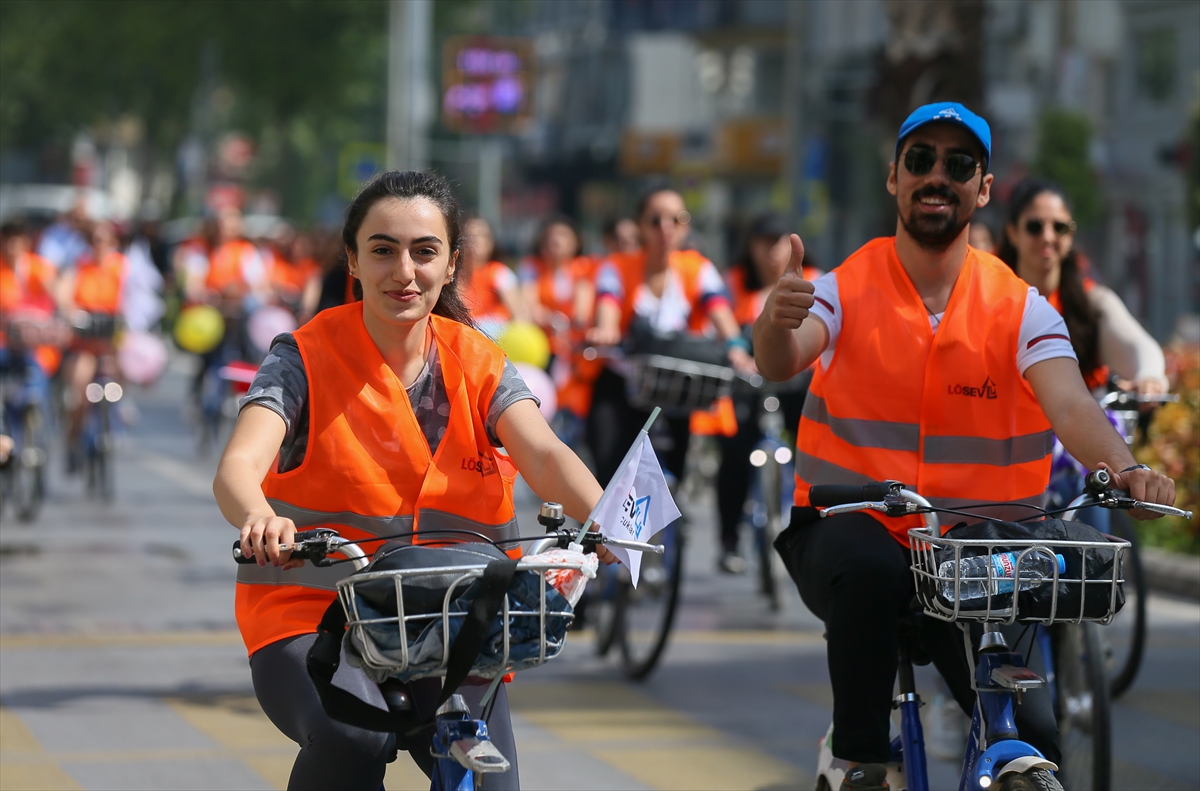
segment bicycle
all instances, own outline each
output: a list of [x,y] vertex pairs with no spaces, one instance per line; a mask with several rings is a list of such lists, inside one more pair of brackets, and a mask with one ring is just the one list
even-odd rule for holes
[[[361,657],[364,666],[396,675],[408,672],[408,679],[450,676],[452,620],[462,620],[461,635],[468,627],[468,612],[452,611],[453,592],[483,578],[488,565],[482,563],[364,572],[371,558],[358,544],[413,537],[409,532],[357,541],[342,539],[333,528],[318,528],[296,532],[292,543],[281,547],[292,559],[308,560],[321,567],[348,561],[358,572],[337,582],[338,597],[346,616],[346,625],[352,640],[363,649]],[[470,674],[493,680],[481,705],[485,706],[506,673],[538,666],[558,655],[565,645],[565,638],[555,646],[548,643],[545,625],[549,619],[572,620],[574,615],[568,602],[566,610],[547,609],[548,575],[565,571],[584,573],[584,563],[538,557],[554,548],[586,551],[601,543],[642,551],[647,558],[662,550],[650,544],[608,538],[600,533],[565,527],[562,505],[544,502],[537,520],[546,528],[545,534],[518,538],[532,543],[517,565],[517,571],[531,571],[537,576],[538,606],[522,607],[506,592],[490,619],[498,617],[502,628],[502,656],[484,667],[474,666]],[[436,766],[431,781],[431,791],[472,791],[479,786],[482,774],[507,771],[511,763],[489,739],[486,719],[474,719],[461,694],[451,694],[434,714],[432,743]],[[440,627],[445,643],[439,665],[419,668],[406,638],[398,651],[380,651],[375,639],[381,630],[397,629],[401,635],[414,628]],[[430,613],[412,603],[406,604],[404,583],[450,579],[440,610]],[[359,587],[381,580],[394,585],[397,616],[385,618],[364,617],[369,607]],[[536,649],[518,658],[512,651],[519,622],[537,624]],[[401,688],[384,681],[380,688],[393,711],[412,711],[412,701]],[[255,563],[254,558],[242,556],[240,541],[233,544],[232,554],[237,563]],[[342,560],[329,560],[332,554],[342,554]]]
[[[1071,788],[1108,788],[1110,777],[1108,690],[1096,623],[1109,623],[1115,614],[1122,560],[1130,544],[1108,536],[1105,541],[958,539],[942,536],[936,507],[898,482],[888,481],[860,486],[813,486],[809,497],[821,517],[872,509],[893,516],[921,514],[924,526],[908,530],[913,574],[922,616],[959,624],[969,644],[971,623],[982,624],[978,657],[967,651],[977,694],[959,787],[965,789],[1061,791],[1060,775]],[[923,732],[919,716],[921,701],[915,687],[910,646],[902,640],[899,655],[899,694],[893,706],[900,711],[901,735],[893,740],[887,781],[892,788],[925,791],[929,789]],[[1012,714],[1024,691],[1049,686],[1062,737],[1063,768],[1049,761],[1033,746],[1021,740]],[[1039,555],[1051,558],[1068,551],[1083,554],[1079,575],[1067,575],[1054,564],[1053,575],[1043,580],[1053,586],[1048,613],[1019,613],[1017,597],[1001,600],[999,584],[1021,579],[1021,567]],[[1006,550],[1017,554],[1012,575],[999,579],[989,565],[984,609],[963,608],[963,580],[958,563],[966,554],[993,555]],[[1167,506],[1137,502],[1124,493],[1108,490],[1108,473],[1099,470],[1089,476],[1089,491],[1063,510],[1069,520],[1078,508],[1091,505],[1128,510],[1142,508],[1160,513],[1190,517],[1190,513]],[[1032,623],[1047,666],[1045,680],[1029,669],[1022,654],[1010,650],[998,625],[1015,623]],[[837,789],[845,775],[845,764],[832,757],[832,728],[819,743],[817,789]],[[1111,577],[1089,580],[1083,570],[1089,553],[1111,558]],[[1100,614],[1086,612],[1086,591],[1108,588],[1108,607]],[[1079,612],[1060,606],[1059,586],[1079,592]],[[941,572],[941,563],[952,559],[949,572]]]
[[[1124,513],[1119,512],[1112,515],[1112,519],[1093,526],[1129,542],[1131,546],[1126,555],[1126,605],[1104,632],[1102,636],[1112,699],[1117,699],[1132,685],[1137,676],[1144,652],[1146,633],[1147,584],[1143,571],[1137,530]],[[1132,450],[1134,444],[1142,406],[1178,401],[1179,395],[1142,396],[1135,392],[1118,389],[1113,379],[1109,391],[1098,402],[1114,427]],[[1063,492],[1078,492],[1088,471],[1068,454],[1055,439],[1050,491],[1052,507],[1064,505],[1068,496]]]
[[29,350],[35,344],[61,335],[61,328],[53,323],[41,327],[33,325],[9,323],[4,334],[12,344],[0,350],[0,433],[9,436],[14,444],[10,452],[10,462],[0,469],[0,505],[12,502],[17,521],[28,523],[36,520],[45,496],[45,467],[48,461],[47,418],[44,408],[48,388]]
[[758,420],[761,437],[749,454],[747,461],[757,473],[752,477],[749,495],[750,509],[747,520],[752,531],[757,562],[760,593],[767,598],[771,611],[778,611],[781,606],[777,580],[778,573],[774,541],[783,528],[783,514],[790,506],[794,485],[794,447],[786,435],[782,396],[803,392],[810,378],[807,374],[802,374],[781,384],[769,382],[758,375],[738,378],[737,385],[750,388],[758,401]]
[[115,486],[112,456],[116,446],[115,435],[122,424],[120,413],[114,406],[124,398],[124,389],[119,381],[113,341],[120,328],[120,320],[117,316],[79,311],[70,320],[82,349],[96,356],[95,373],[84,389],[83,414],[75,446],[67,451],[83,464],[87,492],[107,503],[115,498]]

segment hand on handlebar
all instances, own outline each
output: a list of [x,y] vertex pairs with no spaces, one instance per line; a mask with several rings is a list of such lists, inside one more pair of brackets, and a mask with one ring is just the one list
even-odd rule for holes
[[754,375],[759,373],[751,355],[741,348],[734,347],[729,349],[728,354],[728,358],[732,366],[738,371],[747,375]]
[[798,329],[808,314],[811,307],[814,303],[814,285],[803,277],[802,266],[804,255],[804,246],[798,235],[792,234],[790,238],[791,248],[791,257],[784,272],[766,300],[763,311],[772,325],[787,329]]
[[292,544],[297,531],[294,522],[290,519],[272,515],[253,518],[245,523],[241,530],[241,550],[244,557],[255,557],[259,566],[264,566],[269,562],[285,571],[303,566],[304,560],[290,560],[291,550],[280,551],[280,544]]
[[[1172,479],[1156,471],[1138,468],[1124,472],[1117,472],[1102,461],[1097,468],[1108,470],[1112,478],[1111,488],[1127,490],[1131,498],[1142,502],[1173,506],[1175,501],[1175,484]],[[1140,520],[1151,520],[1161,518],[1162,514],[1142,509],[1130,511],[1131,516]]]

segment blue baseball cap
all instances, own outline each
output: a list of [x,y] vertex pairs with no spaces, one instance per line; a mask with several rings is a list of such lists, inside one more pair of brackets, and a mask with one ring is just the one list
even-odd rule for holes
[[991,156],[991,134],[989,125],[985,120],[961,104],[954,102],[941,102],[921,106],[911,113],[901,126],[898,134],[896,146],[896,156],[898,156],[904,139],[915,130],[930,123],[954,123],[966,128],[978,141],[985,151],[986,162],[984,164],[985,171]]

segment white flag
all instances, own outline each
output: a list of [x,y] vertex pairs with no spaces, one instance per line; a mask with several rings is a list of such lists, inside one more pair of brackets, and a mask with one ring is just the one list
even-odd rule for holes
[[[645,542],[682,515],[673,500],[647,433],[642,431],[633,445],[591,514],[590,519],[599,524],[602,535],[623,540]],[[633,585],[637,586],[642,552],[628,550],[612,545],[605,546],[630,569]]]

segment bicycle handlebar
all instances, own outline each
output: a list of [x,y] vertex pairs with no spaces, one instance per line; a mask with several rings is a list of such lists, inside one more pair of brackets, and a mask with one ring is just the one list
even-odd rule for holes
[[1107,408],[1113,406],[1134,406],[1146,404],[1158,404],[1179,402],[1180,398],[1178,394],[1164,394],[1142,395],[1134,391],[1115,390],[1104,395],[1099,402],[1100,408]]
[[810,503],[815,507],[829,507],[869,501],[883,501],[888,495],[896,495],[904,487],[899,481],[887,480],[880,482],[874,482],[863,485],[815,485],[811,487],[809,494]]

